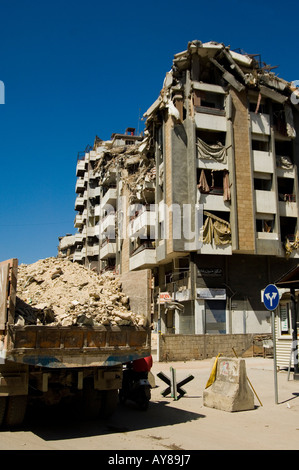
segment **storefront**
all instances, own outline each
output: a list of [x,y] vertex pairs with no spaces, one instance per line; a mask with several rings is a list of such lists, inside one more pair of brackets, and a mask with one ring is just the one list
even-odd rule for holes
[[275,314],[275,336],[277,363],[277,367],[286,367],[294,369],[294,379],[299,380],[298,357],[298,342],[299,338],[298,333],[298,308],[299,286],[299,264],[296,267],[292,269],[275,282],[277,288],[282,289],[281,292],[280,302]]

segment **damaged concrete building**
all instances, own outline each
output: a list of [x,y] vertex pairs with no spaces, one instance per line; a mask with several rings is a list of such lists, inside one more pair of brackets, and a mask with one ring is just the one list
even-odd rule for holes
[[151,268],[153,279],[153,320],[163,334],[214,335],[224,334],[271,333],[270,315],[261,302],[261,290],[295,265],[298,257],[298,188],[299,130],[298,93],[291,83],[279,78],[259,56],[231,50],[222,43],[191,41],[185,51],[175,55],[171,69],[166,75],[159,97],[144,114],[145,128],[144,135],[138,137],[133,129],[127,129],[125,134],[114,134],[109,142],[97,139],[77,162],[76,234],[74,260],[100,271],[112,269],[121,273],[146,268]]

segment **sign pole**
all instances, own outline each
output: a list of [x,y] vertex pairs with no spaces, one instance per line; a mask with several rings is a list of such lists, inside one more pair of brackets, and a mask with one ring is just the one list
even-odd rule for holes
[[276,286],[270,283],[265,289],[263,295],[263,302],[267,310],[270,310],[272,313],[272,334],[273,342],[274,374],[274,381],[275,403],[278,404],[278,397],[277,374],[277,361],[276,346],[275,323],[275,312],[279,304],[279,292]]
[[276,344],[275,324],[275,314],[276,310],[272,310],[272,328],[273,348],[273,356],[274,376],[274,383],[275,399],[275,403],[278,404],[278,392],[277,373],[277,363]]
[[160,356],[160,334],[161,326],[160,309],[160,288],[159,286],[158,295],[158,314],[157,331],[157,362],[159,362]]

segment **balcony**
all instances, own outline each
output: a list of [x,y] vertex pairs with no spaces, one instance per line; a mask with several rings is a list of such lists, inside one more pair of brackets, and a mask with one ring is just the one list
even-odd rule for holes
[[91,237],[98,236],[99,234],[99,227],[97,224],[96,226],[92,226],[84,227],[83,231],[82,232],[83,237],[86,238],[86,236]]
[[102,210],[110,206],[115,207],[115,205],[117,197],[117,189],[115,188],[109,188],[105,195],[103,197],[101,203],[101,208]]
[[92,246],[83,246],[82,251],[81,249],[82,258],[88,256],[86,257],[90,257],[97,256],[99,253],[99,245],[94,245]]
[[285,217],[293,217],[297,218],[298,214],[298,209],[297,204],[296,202],[286,201],[279,201],[279,212],[280,216]]
[[154,211],[144,210],[136,216],[134,219],[129,222],[129,237],[137,237],[149,235],[150,233],[154,234],[156,221],[156,215]]
[[99,254],[99,245],[94,245],[92,246],[87,246],[87,255],[90,256],[98,256]]
[[89,157],[90,161],[95,161],[97,158],[97,152],[93,150],[92,149],[89,153]]
[[79,160],[77,161],[76,172],[76,176],[83,176],[85,171],[86,162],[83,158],[83,160]]
[[255,172],[272,173],[274,172],[274,168],[273,157],[272,153],[267,152],[265,151],[253,150],[253,167]]
[[130,270],[134,270],[142,268],[144,269],[149,268],[157,264],[156,257],[156,249],[152,247],[153,248],[149,248],[146,244],[138,248],[131,256],[129,262],[129,268]]
[[100,249],[100,259],[115,258],[116,254],[116,243],[114,242],[107,242],[103,244]]
[[75,201],[75,210],[79,210],[83,208],[84,206],[84,197],[79,195],[79,197],[78,195]]
[[83,224],[83,218],[82,214],[77,214],[75,218],[74,224],[75,228],[80,228]]
[[85,183],[84,178],[80,178],[82,177],[78,178],[76,182],[76,186],[75,189],[76,193],[81,192],[83,192],[85,188]]
[[218,131],[226,132],[227,128],[226,116],[225,115],[221,115],[205,113],[203,108],[201,113],[196,112],[195,115],[195,120],[196,128],[199,129]]
[[251,129],[253,133],[260,134],[270,135],[270,116],[267,114],[260,113],[250,112],[251,125]]
[[225,201],[223,200],[223,196],[219,195],[207,194],[202,193],[200,196],[200,201],[199,201],[203,206],[203,210],[212,211],[222,211],[229,212],[230,210],[230,202]]
[[99,205],[95,205],[94,208],[94,216],[96,217],[100,217],[101,211],[101,206]]
[[89,199],[90,198],[94,198],[101,195],[100,194],[101,189],[99,186],[95,188],[90,188],[88,192]]
[[82,232],[79,232],[75,234],[75,243],[82,243],[84,238],[84,236]]
[[271,191],[255,190],[256,208],[256,212],[260,213],[269,214],[276,214],[276,196],[275,192]]
[[87,219],[87,209],[86,208],[83,210],[82,217],[83,222],[85,222]]
[[115,213],[110,213],[102,219],[100,226],[100,230],[101,234],[105,233],[114,234],[115,232]]
[[83,258],[82,250],[80,249],[79,251],[79,249],[75,251],[73,255],[73,261],[77,261],[78,262],[82,260]]

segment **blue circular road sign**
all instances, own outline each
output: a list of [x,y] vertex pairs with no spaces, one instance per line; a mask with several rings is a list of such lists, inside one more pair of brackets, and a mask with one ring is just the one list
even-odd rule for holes
[[269,284],[265,289],[263,295],[263,302],[266,308],[267,309],[272,311],[276,309],[279,303],[279,292],[276,286],[272,284]]

